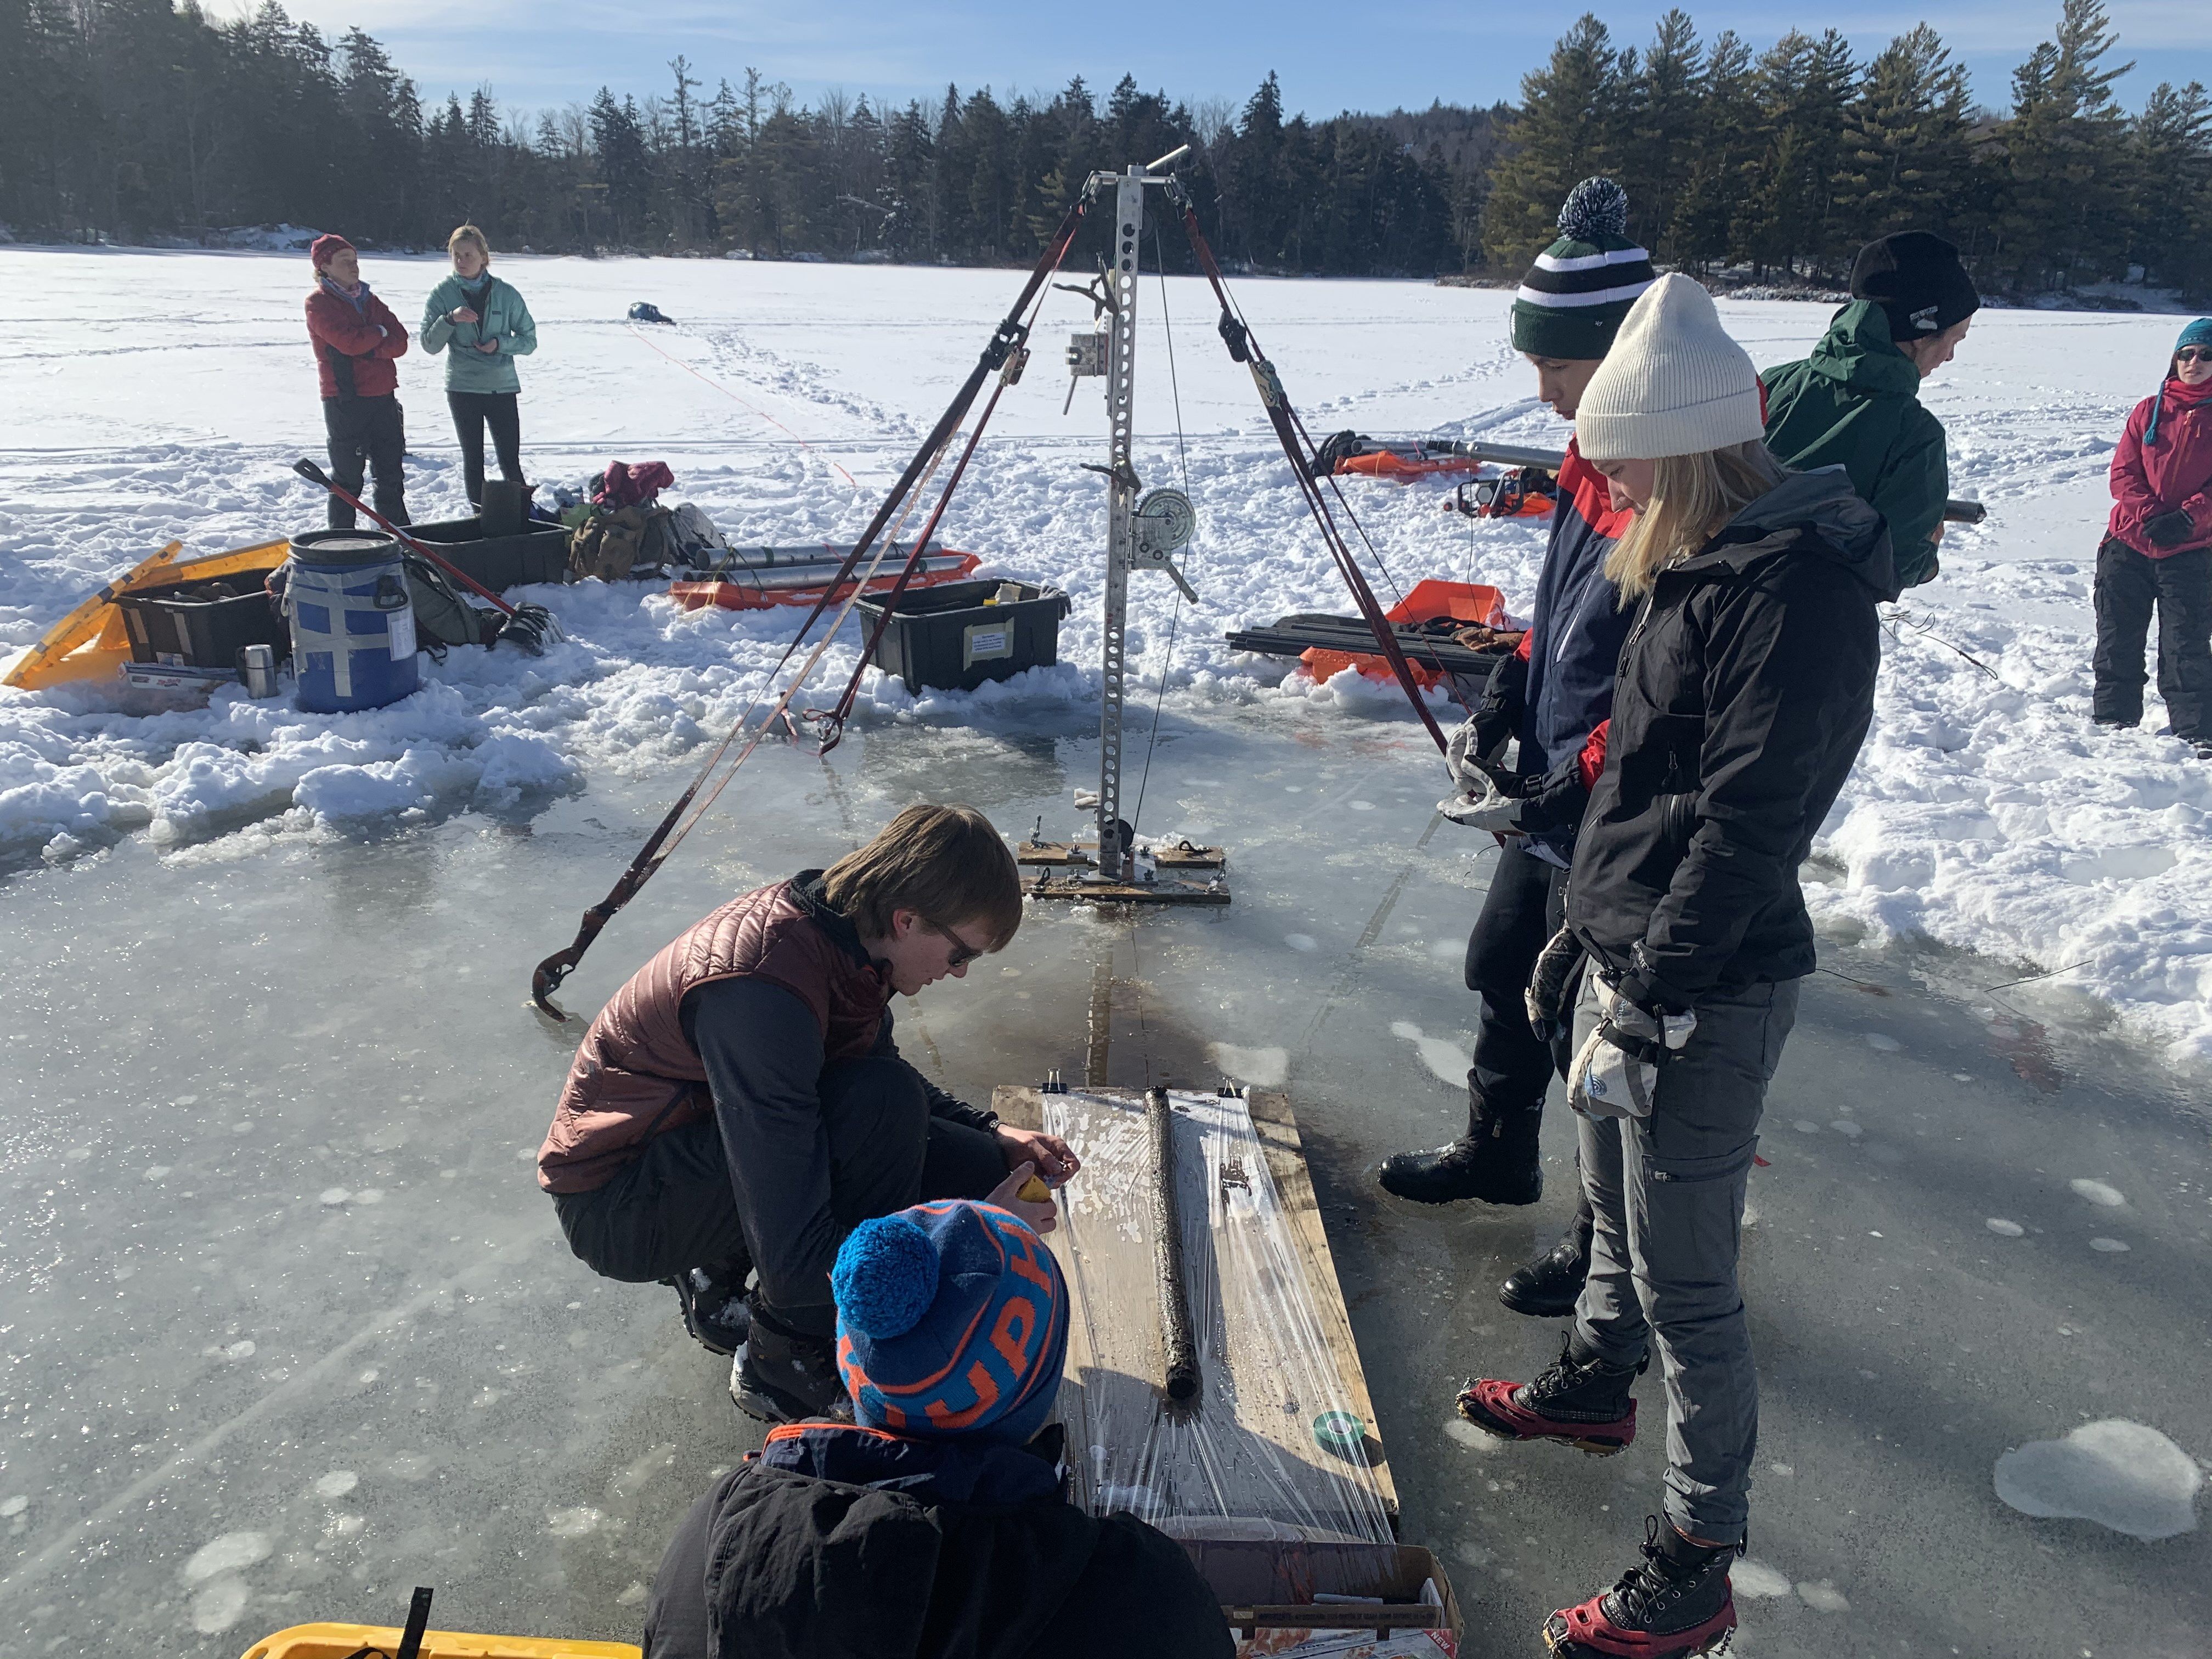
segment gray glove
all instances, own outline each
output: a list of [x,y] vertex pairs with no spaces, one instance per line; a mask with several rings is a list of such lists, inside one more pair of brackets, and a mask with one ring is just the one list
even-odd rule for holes
[[1596,991],[1601,1021],[1576,1054],[1569,1072],[1570,1105],[1583,1117],[1647,1118],[1652,1111],[1659,1066],[1686,1046],[1697,1024],[1695,1013],[1656,1015],[1620,995],[1613,985],[1600,976]]

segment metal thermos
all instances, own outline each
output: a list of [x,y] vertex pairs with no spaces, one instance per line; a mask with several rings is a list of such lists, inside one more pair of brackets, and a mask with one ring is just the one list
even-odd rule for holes
[[258,699],[276,696],[276,659],[272,645],[258,643],[240,647],[237,653],[239,673],[250,697]]

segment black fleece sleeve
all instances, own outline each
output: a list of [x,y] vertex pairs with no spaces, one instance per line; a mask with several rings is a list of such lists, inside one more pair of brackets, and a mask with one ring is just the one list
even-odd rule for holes
[[[1879,649],[1869,608],[1857,605],[1866,626],[1854,628],[1848,574],[1824,572],[1748,586],[1728,595],[1709,617],[1705,643],[1706,716],[1693,830],[1687,851],[1634,951],[1633,970],[1620,988],[1633,1001],[1671,1009],[1688,1008],[1718,981],[1758,912],[1797,883],[1799,861],[1868,730]],[[1792,555],[1783,566],[1818,569],[1813,556]]]
[[987,1132],[994,1128],[1000,1120],[994,1112],[974,1107],[940,1088],[899,1052],[894,1038],[894,1018],[890,1008],[885,1008],[876,1053],[899,1058],[921,1085],[932,1115]]
[[825,1060],[823,1035],[805,1002],[790,991],[760,979],[739,978],[712,981],[691,992],[684,1003],[684,1023],[707,1073],[738,1212],[766,1300],[778,1309],[819,1306],[831,1302],[828,1275],[842,1238],[831,1207],[830,1159],[817,1086]]

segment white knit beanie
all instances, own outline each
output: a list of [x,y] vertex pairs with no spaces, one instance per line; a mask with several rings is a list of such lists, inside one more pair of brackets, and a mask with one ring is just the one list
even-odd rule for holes
[[1620,326],[1613,344],[1579,401],[1575,423],[1579,452],[1590,461],[1652,459],[1711,452],[1764,437],[1759,385],[1749,356],[1725,332],[1708,291],[1689,276],[1675,273],[1662,276],[1638,299]]

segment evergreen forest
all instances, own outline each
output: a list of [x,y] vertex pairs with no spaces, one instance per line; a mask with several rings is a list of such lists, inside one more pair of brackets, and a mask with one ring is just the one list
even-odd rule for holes
[[[896,106],[832,91],[807,104],[754,69],[725,79],[678,55],[659,88],[601,88],[588,103],[538,111],[501,106],[489,86],[433,103],[380,43],[357,27],[331,40],[269,0],[247,17],[218,21],[190,0],[0,0],[0,236],[21,240],[216,241],[224,228],[283,223],[341,229],[364,246],[435,247],[455,223],[477,222],[500,248],[992,264],[1028,262],[1091,172],[1192,146],[1182,171],[1216,251],[1241,268],[1289,273],[1518,276],[1577,179],[1610,171],[1631,193],[1633,232],[1667,264],[1757,281],[1834,284],[1864,240],[1908,226],[1934,228],[1960,243],[1985,290],[2025,297],[2131,277],[2201,296],[2212,289],[2212,100],[2201,84],[2160,84],[2131,112],[2112,89],[2128,64],[2101,0],[2062,0],[2054,27],[1996,97],[1976,87],[1925,23],[1862,59],[1839,33],[1790,32],[1762,50],[1727,31],[1704,39],[1686,11],[1669,11],[1647,42],[1620,42],[1595,15],[1583,15],[1522,79],[1518,104],[1310,117],[1289,112],[1272,73],[1245,100],[1182,101],[1123,77],[1103,95],[1079,75],[1050,96],[974,88]],[[1188,265],[1177,237],[1163,246],[1171,269]]]

